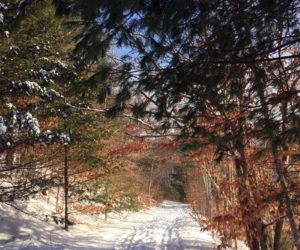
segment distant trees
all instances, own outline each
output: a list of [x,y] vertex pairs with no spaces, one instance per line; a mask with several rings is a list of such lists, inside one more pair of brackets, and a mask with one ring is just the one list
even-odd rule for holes
[[[234,193],[231,198],[237,205],[242,221],[234,221],[235,226],[242,224],[250,249],[266,249],[265,232],[267,225],[272,222],[263,222],[265,208],[274,202],[281,214],[276,220],[275,232],[276,238],[282,227],[282,219],[286,217],[296,249],[300,249],[297,193],[296,188],[299,184],[299,163],[297,154],[299,141],[299,17],[300,6],[298,1],[262,1],[258,0],[234,1],[128,1],[84,1],[56,1],[59,12],[81,15],[84,21],[85,31],[79,38],[77,50],[90,57],[92,50],[102,55],[111,43],[130,48],[135,52],[124,56],[123,63],[115,72],[119,74],[120,88],[112,113],[121,112],[128,108],[138,117],[152,117],[158,121],[155,129],[156,135],[181,136],[181,140],[185,138],[189,149],[211,145],[210,155],[215,153],[218,162],[231,164],[232,185]],[[228,202],[226,208],[216,220],[226,228],[227,219],[234,219],[227,214],[229,207]],[[218,174],[226,176],[229,172],[223,171],[220,165],[214,165]],[[266,197],[263,188],[267,185],[274,196]],[[129,101],[133,96],[140,98],[135,102]],[[262,200],[263,208],[258,206],[258,200]],[[278,242],[274,242],[274,249],[278,248]],[[104,31],[107,35],[98,38]],[[223,192],[221,186],[217,192]]]

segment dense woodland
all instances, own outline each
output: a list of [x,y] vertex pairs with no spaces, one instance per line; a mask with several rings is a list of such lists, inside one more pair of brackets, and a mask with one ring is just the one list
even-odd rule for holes
[[83,213],[103,213],[107,216],[111,211],[138,210],[153,203],[153,198],[159,202],[165,199],[191,203],[193,211],[192,216],[207,230],[213,230],[222,237],[221,247],[235,246],[237,240],[244,240],[251,250],[300,249],[300,24],[300,2],[296,0],[193,0],[189,1],[177,0],[125,0],[121,1],[71,0],[0,0],[0,201],[9,204],[41,194],[56,199],[57,216],[64,221],[66,231],[73,222],[69,217],[69,211],[77,210]]

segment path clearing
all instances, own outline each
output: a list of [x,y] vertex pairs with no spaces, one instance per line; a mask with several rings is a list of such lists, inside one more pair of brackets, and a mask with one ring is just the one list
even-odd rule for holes
[[[83,224],[77,224],[71,227],[69,232],[62,231],[60,227],[37,220],[7,206],[0,205],[0,249],[11,250],[63,250],[61,249],[80,250],[113,249],[118,250],[134,249],[145,250],[160,250],[193,249],[206,250],[215,249],[219,242],[217,238],[213,238],[211,232],[201,232],[198,224],[191,218],[189,205],[168,201],[164,201],[160,206],[138,212],[128,214],[125,218],[119,219],[115,217],[108,222],[105,222],[97,216],[81,215],[79,217]],[[42,204],[38,203],[30,206],[31,209],[40,207],[41,209]],[[238,249],[243,250],[248,248],[241,245]]]
[[189,215],[189,205],[166,201],[159,207],[153,208],[151,210],[129,216],[123,223],[127,226],[124,229],[124,234],[115,242],[115,249],[119,250],[126,249],[201,249],[206,250],[215,248],[216,244],[209,233],[201,233],[198,225]]

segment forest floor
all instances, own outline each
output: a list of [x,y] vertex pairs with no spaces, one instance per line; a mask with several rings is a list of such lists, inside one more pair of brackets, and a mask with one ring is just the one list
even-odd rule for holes
[[[139,249],[143,250],[158,249],[203,249],[201,250],[215,249],[219,243],[219,239],[213,236],[212,232],[201,232],[199,225],[194,221],[190,215],[190,209],[189,205],[170,201],[164,201],[163,203],[146,210],[142,210],[136,213],[123,213],[118,216],[111,214],[109,220],[105,221],[97,215],[90,215],[76,214],[76,221],[79,222],[69,228],[68,232],[64,231],[61,226],[36,219],[10,206],[4,204],[0,204],[0,249],[13,250],[25,249],[54,250],[67,249],[74,250],[97,249]],[[26,205],[26,211],[29,213],[43,211],[50,209],[45,203],[31,201],[31,206]],[[244,245],[239,244],[238,249],[247,249]],[[23,210],[25,207],[17,206]]]

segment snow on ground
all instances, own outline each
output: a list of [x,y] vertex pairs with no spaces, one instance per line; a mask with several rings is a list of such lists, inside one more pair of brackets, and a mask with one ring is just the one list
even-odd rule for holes
[[[96,215],[77,215],[77,218],[84,222],[70,227],[69,232],[62,230],[62,226],[48,223],[31,217],[7,205],[0,204],[0,249],[13,250],[27,249],[52,250],[68,249],[72,250],[99,249],[117,249],[115,250],[130,249],[152,250],[157,249],[200,249],[204,250],[215,249],[219,242],[218,238],[214,238],[210,232],[201,232],[198,224],[191,218],[190,213],[189,205],[169,201],[165,201],[159,206],[155,207],[135,213],[123,214],[123,218],[114,216],[107,222],[103,221],[103,217]],[[45,204],[36,202],[31,208],[35,208],[37,212],[39,205],[41,211],[49,209]],[[237,248],[241,250],[248,248],[241,245]]]

